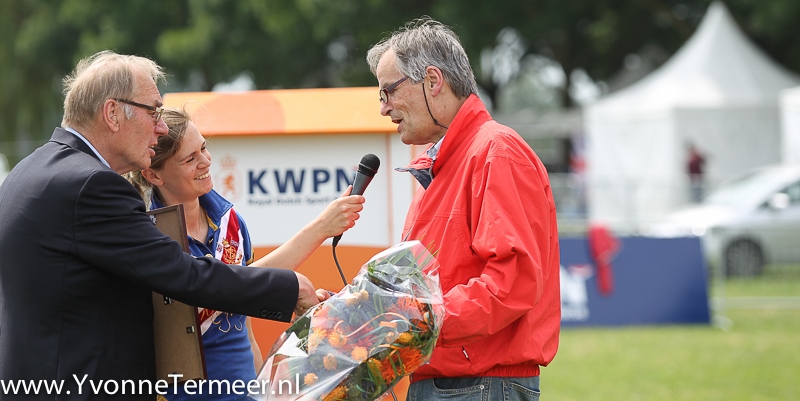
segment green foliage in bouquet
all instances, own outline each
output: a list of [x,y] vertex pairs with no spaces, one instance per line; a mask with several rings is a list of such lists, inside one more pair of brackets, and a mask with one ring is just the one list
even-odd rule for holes
[[[440,331],[444,311],[435,258],[417,241],[401,243],[378,254],[363,266],[351,284],[326,301],[314,307],[292,324],[275,345],[259,377],[270,379],[274,394],[267,395],[278,399],[341,400],[375,400],[392,388],[401,379],[429,360]],[[277,385],[281,380],[299,384],[294,394],[278,394]]]

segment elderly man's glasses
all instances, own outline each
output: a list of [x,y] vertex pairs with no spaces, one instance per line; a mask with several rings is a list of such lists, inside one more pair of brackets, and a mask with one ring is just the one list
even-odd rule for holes
[[399,85],[410,77],[406,76],[384,88],[380,90],[380,99],[381,103],[387,103],[389,99],[389,95],[396,90]]
[[121,99],[117,98],[116,101],[128,104],[134,106],[146,109],[154,113],[154,121],[157,122],[161,119],[164,109],[163,107],[157,107],[143,104],[135,102],[125,99]]

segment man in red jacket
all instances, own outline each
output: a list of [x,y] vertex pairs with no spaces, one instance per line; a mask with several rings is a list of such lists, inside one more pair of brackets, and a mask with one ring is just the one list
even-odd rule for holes
[[381,114],[391,117],[404,144],[433,145],[404,169],[414,175],[422,186],[417,192],[407,215],[403,233],[403,239],[420,241],[436,252],[445,303],[446,314],[441,334],[429,364],[421,366],[412,376],[407,399],[491,399],[538,400],[540,367],[549,364],[556,354],[560,327],[559,252],[555,206],[547,173],[539,158],[515,131],[494,121],[477,95],[477,85],[466,54],[454,32],[438,22],[425,18],[412,22],[371,48],[366,58],[380,85]]

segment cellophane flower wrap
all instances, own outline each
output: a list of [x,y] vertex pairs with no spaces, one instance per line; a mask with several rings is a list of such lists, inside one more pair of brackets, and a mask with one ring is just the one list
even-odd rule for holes
[[268,394],[250,395],[259,400],[374,400],[380,398],[404,377],[429,360],[440,331],[444,314],[443,300],[438,273],[438,262],[418,240],[401,243],[383,251],[364,264],[352,282],[330,298],[310,309],[285,331],[273,347],[266,362],[259,375],[259,381],[269,381],[270,390]]

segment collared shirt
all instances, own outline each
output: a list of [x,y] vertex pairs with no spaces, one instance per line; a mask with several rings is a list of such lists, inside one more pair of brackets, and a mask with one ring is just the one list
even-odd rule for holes
[[422,187],[427,189],[433,178],[433,172],[432,168],[444,139],[444,135],[440,140],[426,150],[424,154],[422,154],[412,161],[408,167],[395,168],[396,171],[411,173],[418,181]]
[[93,152],[95,153],[102,163],[111,168],[110,165],[97,150],[86,138],[74,129],[71,127],[64,127],[64,129],[70,132],[74,135],[76,136],[88,145]]
[[444,139],[446,135],[443,137],[427,150],[427,153],[429,157],[430,157],[432,161],[435,161]]

